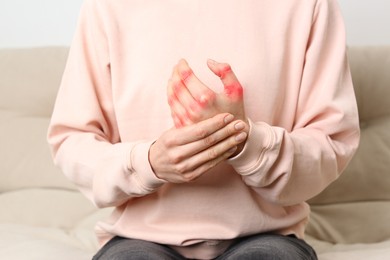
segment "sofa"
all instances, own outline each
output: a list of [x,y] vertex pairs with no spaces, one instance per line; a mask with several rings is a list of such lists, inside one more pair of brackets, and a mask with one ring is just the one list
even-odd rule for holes
[[[0,260],[40,259],[91,259],[98,246],[94,233],[94,224],[109,215],[111,209],[97,209],[73,186],[53,164],[46,138],[47,129],[68,51],[67,47],[41,47],[21,49],[0,49]],[[309,201],[312,208],[311,216],[307,229],[306,239],[317,251],[320,260],[370,259],[390,259],[390,46],[368,46],[366,47],[350,47],[348,51],[359,110],[361,126],[361,144],[355,156],[341,177],[320,194]]]

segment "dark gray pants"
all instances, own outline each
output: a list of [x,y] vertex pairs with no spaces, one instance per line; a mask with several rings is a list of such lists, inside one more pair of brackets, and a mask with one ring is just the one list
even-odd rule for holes
[[[317,256],[311,246],[304,241],[293,236],[285,236],[267,233],[243,238],[238,241],[227,249],[222,255],[216,258],[216,260],[269,260],[316,260]],[[182,256],[167,246],[140,240],[127,239],[116,237],[111,240],[94,256],[93,260],[185,260]]]

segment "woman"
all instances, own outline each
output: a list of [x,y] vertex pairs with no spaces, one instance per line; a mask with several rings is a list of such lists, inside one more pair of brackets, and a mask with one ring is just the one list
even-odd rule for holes
[[306,201],[320,192],[339,176],[351,158],[358,144],[359,132],[356,103],[345,53],[345,35],[343,23],[336,0],[259,0],[165,1],[85,0],[51,121],[48,136],[55,162],[97,207],[115,207],[110,218],[97,224],[96,232],[102,247],[93,259],[316,259],[315,251],[303,241],[310,210]]

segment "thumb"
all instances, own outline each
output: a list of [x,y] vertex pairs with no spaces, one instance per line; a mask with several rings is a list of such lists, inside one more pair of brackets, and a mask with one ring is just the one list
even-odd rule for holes
[[220,78],[222,82],[224,87],[224,91],[227,96],[233,99],[242,99],[243,95],[243,89],[241,85],[233,71],[230,65],[226,63],[220,63],[211,59],[208,59],[207,64],[209,68],[214,74]]

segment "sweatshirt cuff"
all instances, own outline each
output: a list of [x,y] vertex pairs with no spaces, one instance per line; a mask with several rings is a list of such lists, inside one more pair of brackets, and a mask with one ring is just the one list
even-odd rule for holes
[[253,123],[249,118],[248,120],[250,128],[247,140],[243,149],[239,154],[234,157],[229,159],[228,163],[233,166],[238,173],[242,175],[248,175],[250,174],[261,166],[264,159],[264,153],[275,145],[276,138],[275,134],[271,126],[263,122],[259,122]]
[[134,145],[130,153],[130,159],[128,164],[128,168],[132,173],[136,175],[141,189],[142,189],[148,192],[152,192],[167,182],[161,179],[156,176],[150,164],[149,159],[149,150],[154,141],[149,142],[141,142]]

